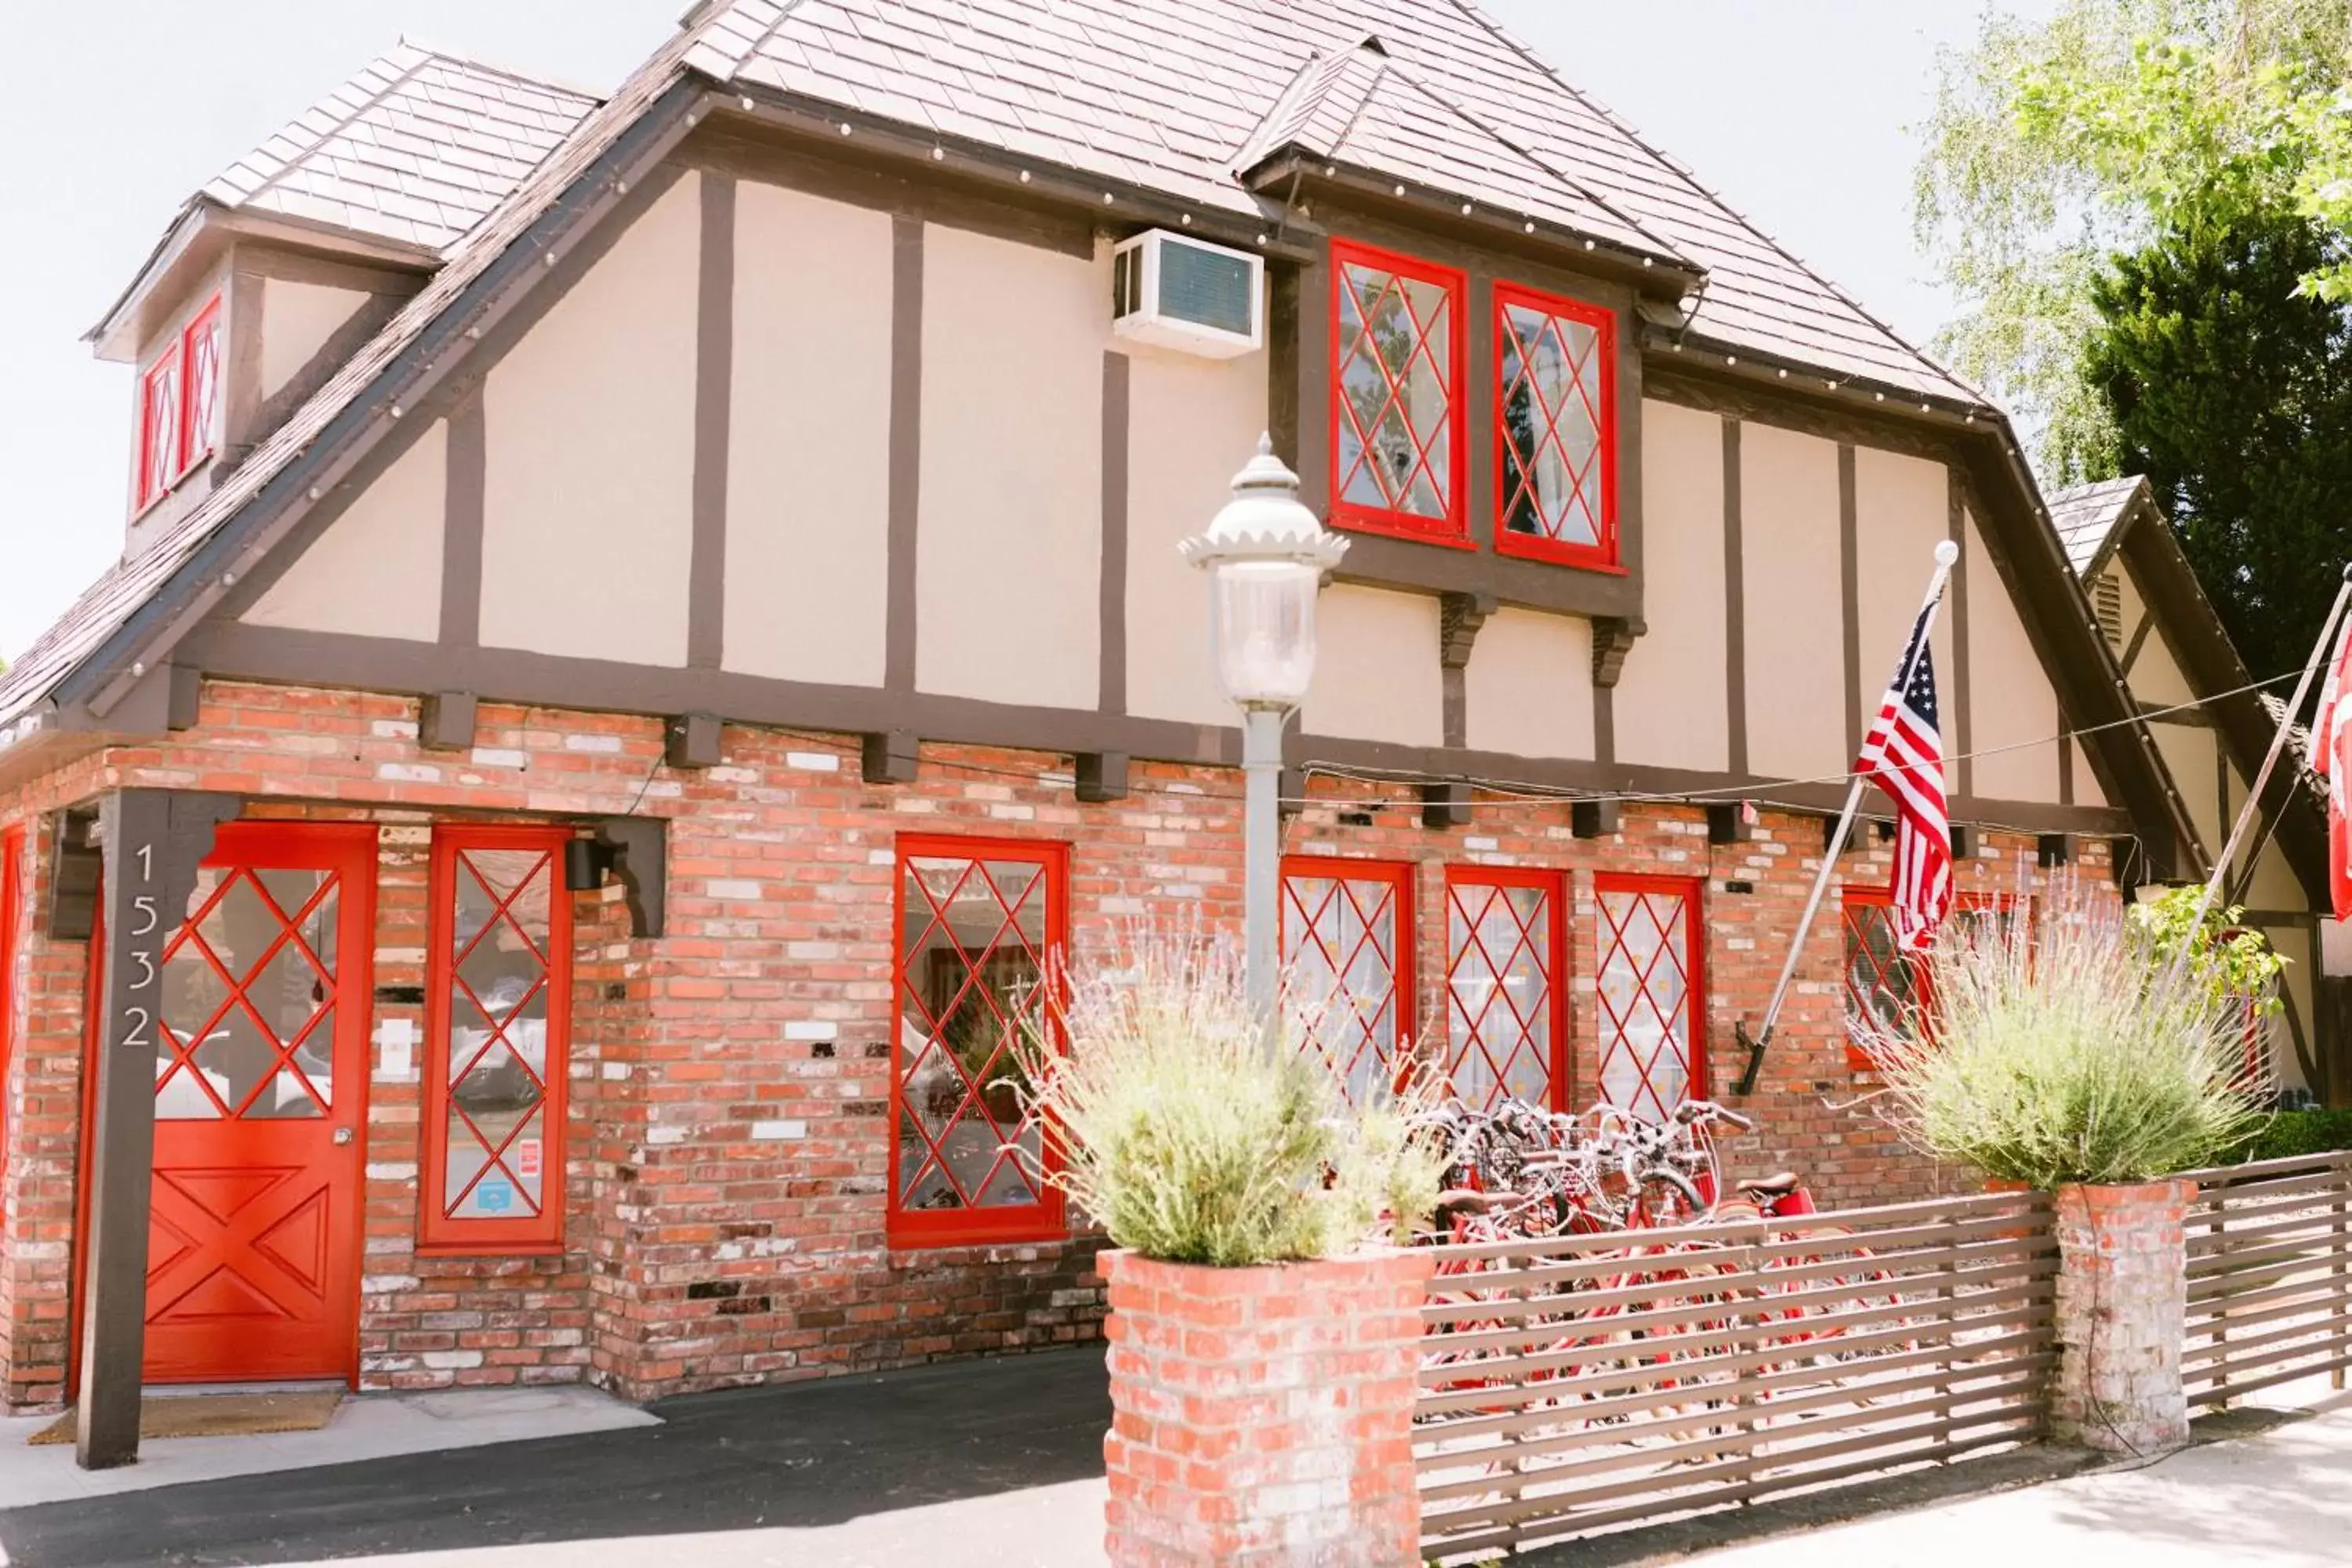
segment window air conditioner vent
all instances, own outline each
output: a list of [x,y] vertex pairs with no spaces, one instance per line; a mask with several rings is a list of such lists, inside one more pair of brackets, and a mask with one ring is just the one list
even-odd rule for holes
[[1155,228],[1121,242],[1114,251],[1114,333],[1132,342],[1210,358],[1231,358],[1257,350],[1264,342],[1264,268],[1261,257]]

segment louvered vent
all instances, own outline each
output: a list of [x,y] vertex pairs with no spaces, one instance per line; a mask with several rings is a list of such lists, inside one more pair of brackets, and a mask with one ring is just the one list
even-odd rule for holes
[[2116,571],[2111,568],[2097,574],[2091,582],[2091,601],[2098,622],[2110,646],[2120,653],[2124,641],[2121,585]]

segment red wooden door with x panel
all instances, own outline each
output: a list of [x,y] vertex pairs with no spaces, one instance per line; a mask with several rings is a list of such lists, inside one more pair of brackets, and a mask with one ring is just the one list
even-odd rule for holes
[[201,1382],[354,1376],[356,1371],[362,1183],[375,834],[365,825],[236,824],[221,827],[182,926],[165,948],[156,1040],[156,1131],[148,1276],[145,1376],[152,1382]]

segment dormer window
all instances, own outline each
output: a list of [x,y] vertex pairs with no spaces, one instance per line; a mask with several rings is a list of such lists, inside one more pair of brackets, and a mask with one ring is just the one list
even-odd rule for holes
[[1465,276],[1458,271],[1351,244],[1334,242],[1334,521],[1343,526],[1439,542],[1467,544],[1463,401]]
[[1615,321],[1607,310],[1539,294],[1514,285],[1497,284],[1496,293],[1499,429],[1498,489],[1502,499],[1495,538],[1498,552],[1585,567],[1614,569],[1618,565],[1615,494]]
[[217,297],[207,302],[142,373],[136,510],[142,511],[165,494],[214,449],[223,355],[221,303]]

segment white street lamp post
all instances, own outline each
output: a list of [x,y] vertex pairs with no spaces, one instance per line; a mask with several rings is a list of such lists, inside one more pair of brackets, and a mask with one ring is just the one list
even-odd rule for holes
[[1255,455],[1234,479],[1234,495],[1203,534],[1180,545],[1185,559],[1212,574],[1212,649],[1220,684],[1243,714],[1245,795],[1244,958],[1250,994],[1263,1005],[1274,1000],[1278,969],[1277,939],[1279,783],[1283,726],[1307,694],[1316,658],[1315,607],[1322,579],[1341,560],[1348,541],[1327,531],[1297,498],[1298,479],[1274,455],[1269,437],[1262,437]]

